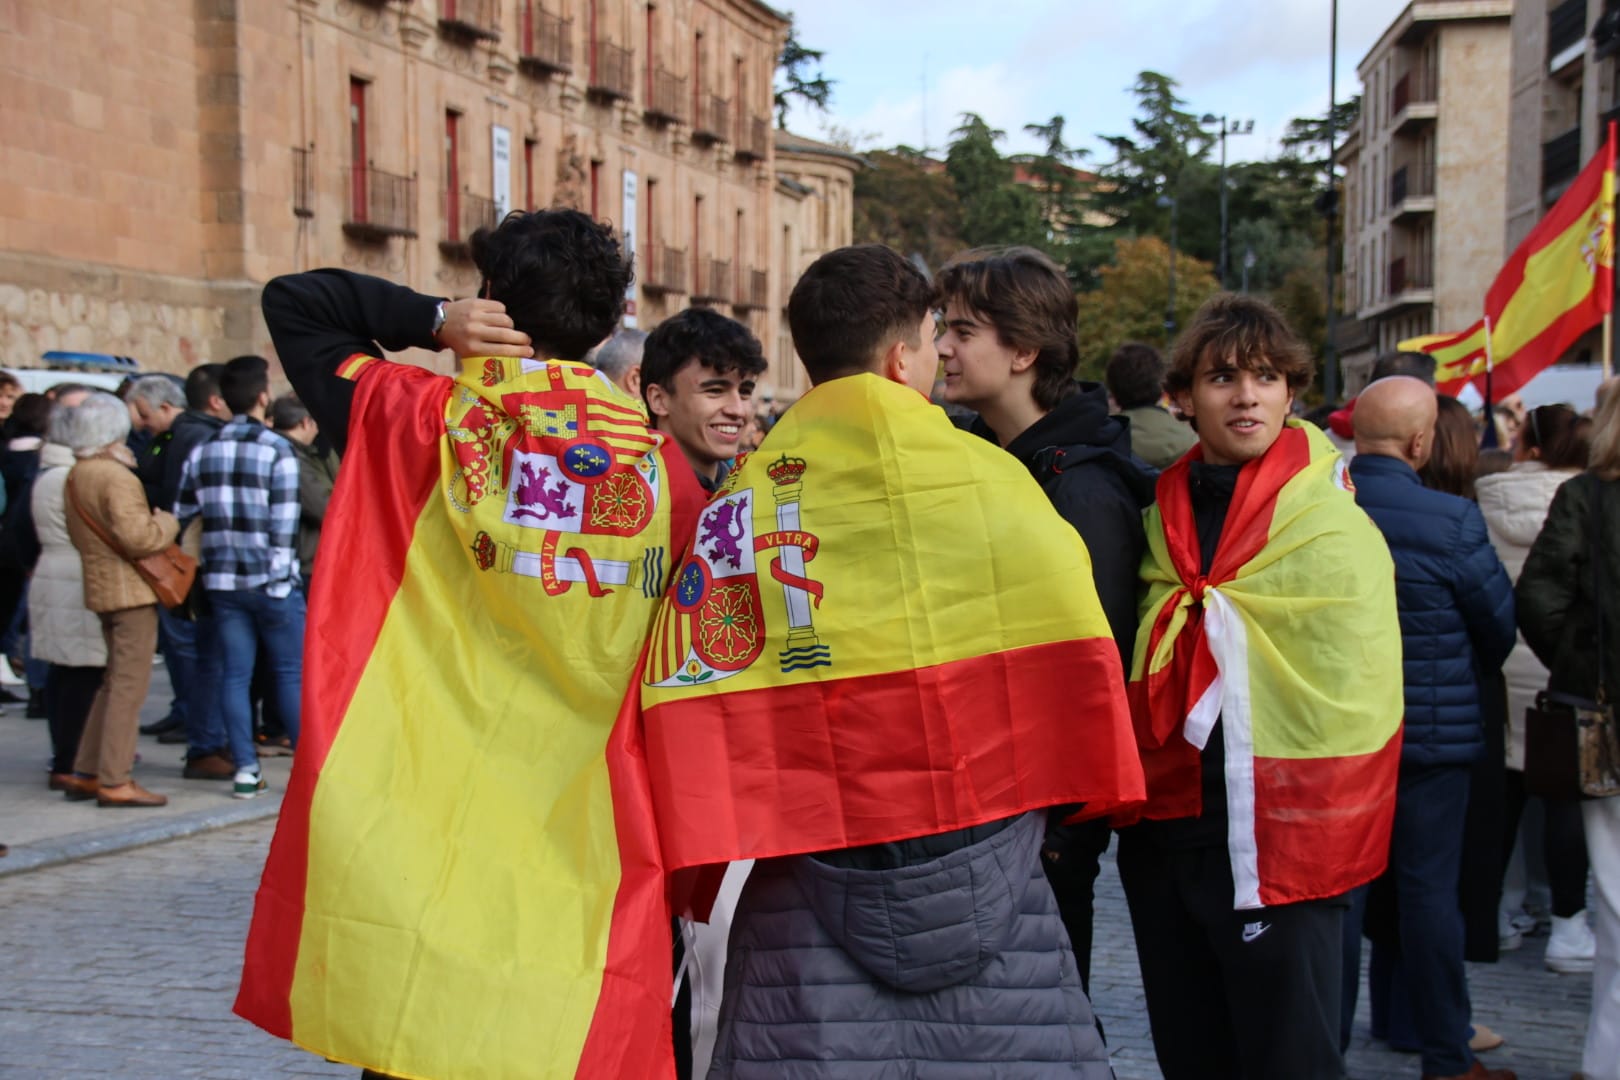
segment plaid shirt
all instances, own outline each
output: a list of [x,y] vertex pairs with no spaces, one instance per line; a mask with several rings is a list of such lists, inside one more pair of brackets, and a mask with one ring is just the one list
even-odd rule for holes
[[204,588],[223,591],[264,590],[270,597],[285,598],[300,581],[296,545],[300,515],[298,459],[291,442],[250,417],[236,415],[212,440],[195,447],[184,466],[174,512],[183,525],[200,514],[203,520],[201,567]]

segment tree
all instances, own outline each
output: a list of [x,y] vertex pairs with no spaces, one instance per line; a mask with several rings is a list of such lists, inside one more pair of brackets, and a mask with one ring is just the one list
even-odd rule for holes
[[978,115],[966,112],[953,133],[946,159],[946,169],[961,208],[961,238],[969,246],[1023,244],[1041,246],[1046,236],[1039,203],[1033,192],[1014,183],[1014,164],[1002,156],[995,145],[1006,137],[1004,132],[992,128]]
[[[825,111],[831,99],[834,80],[826,79],[820,67],[825,52],[806,47],[798,40],[795,26],[790,17],[787,37],[778,60],[774,102],[778,129],[786,129],[786,113],[794,96],[818,110]],[[814,66],[813,76],[809,70]]]
[[1175,94],[1176,80],[1154,71],[1142,71],[1131,91],[1137,98],[1139,116],[1132,121],[1134,135],[1102,136],[1115,153],[1115,160],[1100,170],[1104,182],[1098,185],[1095,201],[1098,209],[1127,230],[1140,234],[1168,235],[1169,211],[1157,203],[1162,194],[1181,200],[1180,221],[1191,223],[1200,220],[1207,207],[1189,205],[1187,190],[1215,189],[1214,180],[1196,173],[1215,171],[1205,160],[1214,139],[1184,107],[1185,102]]
[[[1108,359],[1119,345],[1133,340],[1168,348],[1169,342],[1164,323],[1167,306],[1170,248],[1155,236],[1117,239],[1113,263],[1098,270],[1099,288],[1080,295],[1079,334],[1082,378],[1100,379]],[[1176,260],[1176,294],[1175,317],[1178,327],[1187,325],[1199,306],[1220,289],[1210,264],[1178,252]]]
[[883,243],[908,255],[919,254],[930,267],[937,267],[966,246],[961,237],[961,207],[951,180],[938,166],[916,150],[903,146],[890,151],[872,151],[865,155],[873,168],[857,170],[854,185],[854,240],[858,243]]

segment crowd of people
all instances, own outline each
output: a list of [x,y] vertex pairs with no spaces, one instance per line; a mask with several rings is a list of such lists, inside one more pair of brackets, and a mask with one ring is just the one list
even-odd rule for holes
[[[1512,1080],[1479,1057],[1508,1039],[1475,1020],[1464,960],[1491,961],[1539,928],[1520,841],[1529,806],[1549,888],[1545,966],[1594,982],[1582,1068],[1587,1080],[1620,1080],[1620,799],[1530,796],[1525,728],[1545,690],[1601,702],[1620,676],[1611,575],[1619,572],[1620,392],[1606,384],[1590,417],[1561,404],[1527,410],[1507,453],[1482,451],[1475,417],[1434,390],[1431,360],[1393,353],[1352,405],[1300,418],[1313,360],[1278,311],[1250,296],[1217,295],[1163,356],[1144,344],[1120,348],[1100,384],[1077,381],[1076,300],[1060,268],[1029,248],[968,251],[930,279],[890,249],[866,244],[823,255],[795,285],[786,314],[812,389],[789,408],[756,397],[765,351],[746,325],[698,307],[642,331],[619,329],[630,272],[611,229],[570,210],[517,213],[473,238],[480,298],[449,301],[344,270],[288,275],[265,288],[264,316],[296,396],[272,401],[263,358],[134,381],[122,400],[72,385],[12,416],[35,550],[15,585],[52,732],[51,787],[107,807],[161,803],[129,777],[137,715],[159,642],[177,691],[160,736],[186,744],[186,775],[260,793],[259,754],[296,749],[294,772],[256,906],[236,1011],[275,1034],[379,1077],[519,1074],[678,1077],[1111,1076],[1105,1038],[1090,1007],[1094,880],[1115,837],[1156,1054],[1165,1076],[1342,1080],[1367,942],[1372,1036],[1419,1055],[1423,1080]],[[160,606],[134,563],[188,536],[194,523],[201,573],[184,610]],[[410,346],[455,351],[462,372],[444,377],[382,356]]]
[[[28,690],[28,717],[47,721],[51,754],[46,784],[66,798],[108,808],[158,807],[169,800],[133,779],[138,733],[185,748],[182,775],[188,780],[230,783],[236,798],[251,798],[266,789],[258,764],[259,753],[290,753],[297,738],[303,644],[302,602],[337,464],[306,411],[292,395],[271,402],[267,361],[246,355],[225,364],[201,364],[182,380],[162,373],[127,379],[116,394],[69,381],[17,398],[7,423],[5,516],[0,531],[0,612],[15,637],[7,652]],[[141,564],[179,545],[201,558],[201,571],[181,605],[165,606]],[[165,717],[141,727],[155,657],[161,649],[174,696]]]

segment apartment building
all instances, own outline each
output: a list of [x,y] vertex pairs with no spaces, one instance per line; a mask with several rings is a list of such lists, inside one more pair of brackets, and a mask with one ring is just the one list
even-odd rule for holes
[[1408,336],[1465,328],[1480,317],[1484,294],[1507,253],[1498,221],[1507,194],[1508,106],[1512,0],[1413,0],[1391,24],[1356,68],[1362,84],[1362,111],[1336,158],[1345,173],[1340,210],[1344,223],[1344,308],[1356,321],[1340,331],[1344,385],[1352,394],[1363,385],[1374,358]]
[[853,162],[812,152],[826,176],[812,198],[838,200],[824,228],[793,236],[799,252],[789,259],[779,222],[807,197],[782,194],[771,116],[774,68],[789,22],[759,0],[222,0],[182,4],[161,0],[20,0],[0,7],[0,123],[8,150],[0,159],[0,362],[26,367],[51,347],[131,354],[151,368],[183,371],[196,363],[271,348],[258,309],[258,288],[276,274],[331,264],[385,276],[429,293],[468,296],[479,286],[468,239],[511,209],[571,205],[617,226],[635,253],[638,272],[627,319],[646,328],[688,304],[707,304],[748,323],[765,343],[778,378],[797,368],[779,330],[790,264],[849,230]]
[[[1513,22],[1505,242],[1508,252],[1515,248],[1562,194],[1603,143],[1609,123],[1620,119],[1620,83],[1616,70],[1620,49],[1620,0],[1516,0]],[[1602,345],[1596,330],[1571,349],[1565,360],[1597,362]]]

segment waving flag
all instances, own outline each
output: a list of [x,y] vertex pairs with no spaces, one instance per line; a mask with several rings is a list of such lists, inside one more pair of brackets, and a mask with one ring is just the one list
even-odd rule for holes
[[1245,909],[1342,894],[1380,874],[1387,859],[1399,764],[1403,682],[1393,563],[1382,536],[1346,489],[1345,461],[1316,427],[1291,420],[1268,453],[1243,466],[1209,573],[1201,573],[1201,549],[1190,501],[1188,469],[1203,454],[1198,448],[1162,473],[1148,521],[1147,594],[1132,669],[1131,704],[1148,783],[1147,819],[1173,819],[1201,813],[1201,753],[1218,718],[1222,723],[1235,908]]
[[[1431,335],[1399,342],[1399,349],[1432,353],[1443,368],[1437,375],[1437,390],[1454,394],[1468,380],[1490,399],[1515,392],[1538,373],[1555,362],[1613,308],[1616,127],[1611,123],[1606,141],[1568,189],[1517,248],[1497,276],[1485,298],[1485,318],[1458,336]],[[1488,394],[1483,379],[1488,370],[1492,379]]]
[[236,1010],[263,1028],[328,1057],[404,1077],[672,1077],[669,1025],[669,924],[645,784],[637,759],[610,751],[616,717],[675,555],[683,507],[688,525],[701,495],[683,463],[670,470],[631,402],[585,365],[557,361],[473,360],[455,380],[357,355],[341,371],[357,382],[349,445],[323,536],[307,638],[303,735],[257,901]]
[[1143,791],[1116,646],[1098,601],[1086,548],[1014,457],[953,427],[943,413],[913,391],[869,374],[830,380],[806,394],[728,478],[699,519],[693,550],[679,570],[650,638],[642,695],[649,767],[664,856],[671,869],[856,846],[942,832],[1061,803],[1085,802],[1093,814],[1141,799]]

